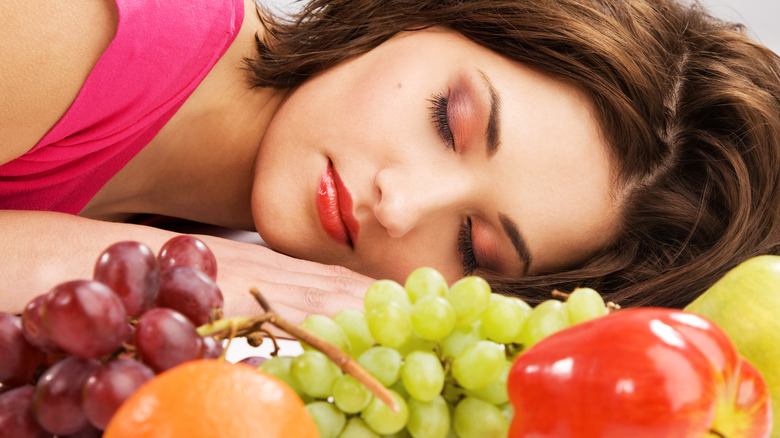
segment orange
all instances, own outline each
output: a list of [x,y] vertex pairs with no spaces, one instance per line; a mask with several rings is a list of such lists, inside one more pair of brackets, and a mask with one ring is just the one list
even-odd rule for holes
[[239,438],[261,437],[266,438],[310,438],[319,436],[316,426],[298,395],[287,385],[277,378],[246,364],[235,364],[219,360],[197,360],[182,364],[164,372],[142,386],[120,406],[105,431],[104,438],[137,438],[141,437],[172,438],[224,437]]

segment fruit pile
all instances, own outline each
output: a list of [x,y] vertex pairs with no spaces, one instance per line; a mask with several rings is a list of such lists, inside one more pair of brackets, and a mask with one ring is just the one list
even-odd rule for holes
[[506,437],[513,414],[507,391],[507,377],[514,358],[523,346],[531,346],[552,333],[579,322],[605,315],[608,310],[600,295],[591,289],[577,289],[564,301],[551,299],[533,308],[520,299],[491,293],[489,285],[479,276],[464,277],[449,287],[441,274],[430,268],[419,268],[410,274],[403,286],[390,280],[379,280],[366,291],[363,310],[343,309],[331,319],[321,315],[309,316],[301,326],[347,353],[388,389],[397,407],[395,412],[352,376],[344,373],[322,353],[303,343],[304,353],[295,357],[275,357],[260,364],[261,369],[285,381],[298,392],[318,426],[321,438],[400,435],[408,434],[416,438],[445,437],[452,432],[460,438]]
[[156,255],[146,246],[137,242],[119,242],[106,249],[96,261],[93,280],[69,280],[30,301],[20,316],[0,312],[0,380],[4,392],[0,396],[0,424],[18,427],[14,436],[59,436],[103,430],[120,404],[145,382],[164,371],[190,360],[219,357],[223,350],[222,344],[212,337],[199,335],[195,327],[219,317],[223,303],[222,293],[216,284],[216,260],[211,251],[197,238],[182,235],[168,240]]

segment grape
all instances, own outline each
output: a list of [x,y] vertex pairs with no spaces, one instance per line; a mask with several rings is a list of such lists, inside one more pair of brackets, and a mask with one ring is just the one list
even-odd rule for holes
[[216,258],[209,248],[200,240],[190,235],[179,235],[167,241],[161,248],[157,258],[160,270],[162,273],[175,266],[189,266],[200,270],[216,282],[217,278],[217,263]]
[[577,288],[569,295],[566,301],[566,305],[569,317],[569,323],[573,325],[582,322],[607,314],[607,308],[601,295],[596,291],[590,288]]
[[[326,316],[318,314],[314,314],[306,318],[301,324],[302,327],[313,333],[328,342],[334,345],[342,351],[348,353],[350,350],[350,343],[343,329],[333,320]],[[301,341],[302,348],[310,350],[314,348]]]
[[292,362],[294,358],[285,356],[276,356],[260,364],[259,369],[278,378],[284,382],[289,386],[306,402],[309,396],[304,393],[299,384],[292,376],[290,372]]
[[63,351],[54,341],[44,326],[42,318],[42,313],[43,305],[46,295],[39,295],[29,302],[25,307],[22,314],[22,325],[23,333],[28,342],[45,352],[50,353],[59,353]]
[[391,280],[378,280],[371,285],[367,290],[364,297],[364,310],[368,312],[378,305],[390,301],[398,303],[403,308],[411,308],[411,302],[407,293],[403,286]]
[[432,295],[440,297],[445,297],[448,289],[446,281],[442,275],[435,269],[428,267],[422,267],[412,271],[407,278],[404,287],[409,297],[412,304],[416,303],[422,296]]
[[506,438],[508,431],[508,423],[501,411],[496,406],[481,400],[471,397],[466,397],[458,403],[453,414],[453,427],[455,432],[459,438]]
[[450,288],[447,294],[447,298],[453,307],[456,317],[456,324],[460,326],[469,325],[478,319],[481,314],[488,306],[491,294],[491,289],[487,282],[480,277],[474,276],[467,276],[455,282]]
[[346,416],[330,403],[323,401],[316,401],[306,405],[306,408],[316,424],[320,438],[337,438],[345,426],[346,420]]
[[372,397],[372,393],[361,383],[356,379],[350,375],[341,375],[334,382],[331,390],[334,403],[341,411],[348,414],[357,413],[367,406]]
[[551,299],[538,304],[527,318],[520,335],[520,340],[523,345],[528,348],[553,333],[563,329],[569,326],[569,318],[565,303]]
[[499,343],[508,344],[513,342],[518,339],[522,328],[525,321],[532,311],[531,307],[523,301],[517,298],[509,297],[497,294],[491,294],[488,306],[480,317],[482,333],[486,338]]
[[504,369],[498,378],[494,382],[483,388],[470,390],[466,390],[466,394],[480,399],[494,405],[501,405],[506,403],[509,401],[507,388],[507,383],[508,375],[512,365],[512,361],[506,361]]
[[32,397],[36,387],[31,384],[27,384],[0,394],[0,435],[7,437],[24,437],[39,438],[50,437],[52,434],[45,432],[37,422],[32,411]]
[[88,422],[82,407],[82,394],[85,382],[99,368],[99,362],[95,360],[73,356],[68,356],[47,369],[39,379],[33,397],[33,408],[37,421],[44,429],[53,434],[60,435],[66,435],[77,432],[86,427]]
[[369,348],[374,345],[375,341],[370,333],[364,312],[360,310],[351,308],[345,308],[338,312],[333,319],[343,330],[350,344],[349,354],[354,358],[358,357]]
[[224,306],[224,298],[215,281],[199,270],[190,266],[174,266],[163,273],[160,280],[159,292],[156,302],[156,306],[174,309],[187,317],[197,326],[203,325],[210,322],[213,310]]
[[382,401],[378,398],[374,397],[366,408],[361,412],[361,416],[369,427],[381,435],[386,435],[395,433],[403,429],[407,422],[409,414],[408,406],[401,396],[390,388],[388,391],[398,407],[398,412],[394,412]]
[[442,355],[453,359],[461,354],[464,349],[483,339],[481,329],[481,322],[478,320],[468,326],[458,327],[455,328],[450,335],[441,340],[441,345]]
[[430,352],[416,351],[407,356],[401,369],[401,378],[404,386],[409,394],[414,398],[418,400],[427,402],[432,400],[441,393],[444,385],[445,376],[441,363],[436,355]]
[[397,351],[387,347],[381,346],[375,346],[367,350],[357,359],[358,363],[385,386],[390,387],[398,380],[402,363],[402,357]]
[[130,241],[114,243],[101,253],[94,268],[94,279],[105,284],[119,296],[129,316],[138,317],[143,313],[153,307],[159,289],[160,276],[156,258],[151,249],[142,243]]
[[[212,336],[205,336],[202,338],[203,348],[203,353],[202,357],[205,359],[216,359],[220,357],[224,351],[224,347],[222,343],[218,341]],[[255,367],[259,365],[262,362],[256,362]],[[240,362],[245,362],[246,360],[252,358],[246,358]]]
[[345,426],[338,438],[380,438],[380,436],[375,432],[359,417],[352,417],[347,421]]
[[203,357],[203,341],[192,322],[179,312],[165,308],[155,308],[146,312],[139,320],[136,326],[135,343],[139,357],[157,373],[161,372],[187,361],[198,359]]
[[44,353],[28,342],[23,334],[22,319],[18,316],[6,313],[0,313],[0,381],[3,385],[18,386],[33,382],[34,376],[39,367],[44,364],[46,357]]
[[373,338],[380,344],[392,348],[398,348],[408,341],[413,333],[410,313],[396,302],[389,301],[377,305],[368,311],[366,315],[369,330]]
[[149,367],[137,361],[129,359],[118,359],[100,366],[89,378],[84,385],[83,394],[83,410],[90,423],[97,428],[102,430],[106,428],[110,420],[123,401],[131,395],[144,383],[152,379],[156,375]]
[[411,435],[415,438],[446,438],[450,428],[450,413],[447,403],[441,395],[439,395],[429,401],[425,402],[414,399],[409,400],[409,415],[407,427]]
[[506,360],[504,351],[500,345],[490,341],[482,340],[466,348],[452,363],[452,375],[461,386],[466,389],[477,389],[486,387],[498,379],[504,369]]
[[[269,360],[269,359],[263,356],[251,356],[241,359],[238,363],[244,364],[255,368],[259,368],[265,362]],[[205,340],[207,338],[204,338],[204,342]],[[215,358],[214,356],[210,358]]]
[[90,424],[86,424],[88,425],[78,431],[61,437],[62,438],[102,438],[102,431],[96,428]]
[[411,317],[412,326],[416,334],[424,339],[433,340],[438,340],[443,338],[451,333],[455,325],[455,312],[448,300],[436,295],[428,295],[418,299],[412,308]]
[[290,366],[290,373],[304,393],[315,398],[327,398],[331,393],[332,386],[336,379],[342,374],[341,370],[322,353],[316,350],[308,350],[293,359]]
[[435,350],[437,345],[435,341],[423,339],[413,332],[409,339],[400,347],[396,350],[402,355],[400,356],[405,357],[409,354],[415,351],[429,351],[431,352]]
[[43,323],[50,336],[62,349],[71,354],[87,358],[97,358],[112,352],[120,347],[125,336],[127,314],[121,301],[107,286],[97,281],[85,280],[74,280],[60,284],[47,294],[43,307]]

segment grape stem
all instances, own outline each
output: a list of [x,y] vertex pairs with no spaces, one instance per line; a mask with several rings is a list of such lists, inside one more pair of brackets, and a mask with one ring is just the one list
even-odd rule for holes
[[320,351],[345,372],[359,381],[390,408],[395,413],[399,412],[399,408],[391,394],[380,382],[357,363],[354,359],[334,345],[298,325],[289,322],[274,311],[270,304],[263,296],[257,288],[251,287],[250,292],[258,302],[265,312],[266,320],[301,341]]

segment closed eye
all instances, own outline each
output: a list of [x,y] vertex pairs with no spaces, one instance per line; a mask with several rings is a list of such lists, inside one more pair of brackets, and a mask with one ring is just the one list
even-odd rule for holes
[[431,104],[429,108],[432,121],[440,137],[447,147],[448,149],[455,150],[454,138],[448,118],[448,114],[447,110],[449,101],[449,98],[440,93],[434,96],[429,100]]

